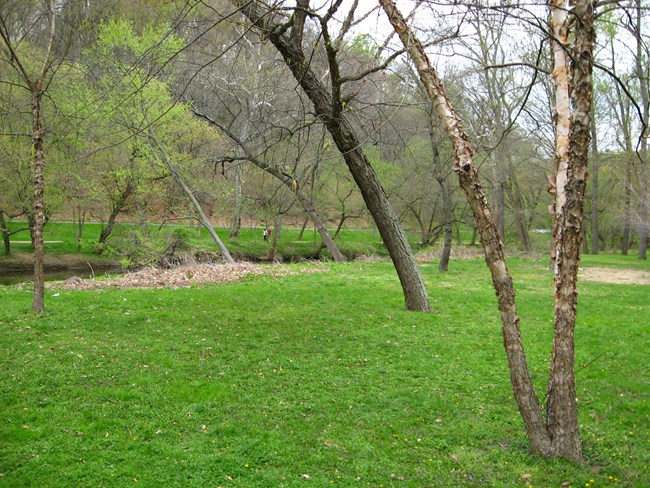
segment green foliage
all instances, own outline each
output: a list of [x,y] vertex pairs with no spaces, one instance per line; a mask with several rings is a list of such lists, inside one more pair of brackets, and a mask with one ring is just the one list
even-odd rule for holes
[[365,59],[373,59],[376,55],[379,49],[379,47],[372,37],[367,34],[357,34],[353,39],[350,45],[350,48],[354,53],[362,55]]
[[145,26],[140,33],[136,32],[131,21],[122,20],[109,20],[100,27],[96,45],[93,53],[96,60],[101,64],[111,66],[123,74],[129,73],[133,80],[142,75],[151,76],[156,74],[155,70],[161,69],[168,61],[178,53],[183,45],[183,40],[178,36],[170,33],[170,26],[165,24],[155,25],[150,23]]
[[[76,291],[49,290],[46,314],[39,318],[30,313],[31,291],[19,288],[0,288],[3,304],[0,310],[0,402],[3,414],[0,431],[0,486],[246,486],[251,487],[324,485],[353,486],[562,486],[647,486],[649,482],[647,357],[647,286],[582,282],[576,345],[578,393],[582,437],[588,461],[585,466],[528,456],[523,427],[511,394],[495,296],[483,259],[459,260],[449,273],[437,273],[433,261],[422,264],[436,314],[404,312],[400,285],[389,263],[352,263],[315,268],[328,272],[300,273],[304,264],[289,268],[299,274],[277,278],[267,274],[236,283],[187,289]],[[552,300],[546,263],[519,259],[510,262],[519,294],[522,329],[535,385],[544,392],[552,337]],[[586,256],[583,265],[636,264],[636,259],[594,260]]]

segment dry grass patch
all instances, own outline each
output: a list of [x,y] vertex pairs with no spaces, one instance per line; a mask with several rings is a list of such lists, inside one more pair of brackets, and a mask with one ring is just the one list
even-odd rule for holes
[[594,281],[615,284],[635,284],[650,285],[650,272],[636,269],[609,268],[597,267],[585,268],[580,270],[580,278],[589,281]]

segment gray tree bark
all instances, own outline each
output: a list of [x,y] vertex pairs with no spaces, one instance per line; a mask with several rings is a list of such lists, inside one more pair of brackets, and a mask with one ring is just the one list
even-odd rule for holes
[[[322,81],[311,69],[309,60],[295,35],[289,37],[286,33],[287,26],[274,19],[274,13],[262,8],[261,2],[244,0],[231,0],[245,16],[268,37],[282,56],[293,75],[313,104],[316,113],[325,125],[342,155],[352,175],[377,226],[398,274],[404,294],[407,309],[417,311],[430,311],[429,299],[415,258],[396,214],[374,170],[362,149],[362,145],[343,112],[345,104],[341,97],[341,76],[336,58],[336,48],[326,29],[326,25],[321,22],[322,31],[329,61],[332,92],[328,92]],[[303,10],[307,8],[308,2],[303,2],[302,6]],[[292,33],[296,33],[297,29],[292,29]]]
[[234,263],[234,260],[226,247],[218,236],[204,212],[200,204],[194,195],[192,190],[175,168],[170,156],[162,145],[158,140],[154,132],[152,127],[149,128],[149,137],[157,148],[163,159],[165,165],[172,175],[174,179],[188,198],[192,204],[202,225],[207,229],[213,240],[220,250],[224,259],[228,263]]
[[595,255],[599,253],[600,248],[599,241],[599,216],[598,212],[599,208],[599,155],[597,133],[593,108],[592,109],[591,127],[592,137],[592,164],[591,168],[592,180],[591,205],[591,231],[592,235],[591,248],[591,253]]
[[[648,166],[648,138],[650,134],[650,95],[647,42],[643,39],[642,28],[643,24],[642,15],[643,8],[640,0],[636,0],[635,4],[636,14],[636,73],[639,83],[642,105],[642,124],[644,128],[641,135],[640,150],[641,155],[639,177],[639,196],[640,200],[639,207],[639,241],[638,258],[644,261],[647,257],[648,234],[650,230],[650,172]],[[646,49],[644,54],[644,45]]]

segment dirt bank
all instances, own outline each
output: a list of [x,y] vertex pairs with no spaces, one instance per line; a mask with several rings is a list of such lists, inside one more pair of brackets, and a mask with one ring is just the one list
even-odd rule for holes
[[[115,269],[120,267],[118,263],[109,259],[103,258],[98,258],[82,254],[46,254],[44,257],[44,265],[45,271],[74,270],[87,270],[91,267],[95,270]],[[33,265],[34,259],[32,254],[24,253],[20,253],[8,257],[0,256],[0,273],[12,273],[27,272],[33,269]]]

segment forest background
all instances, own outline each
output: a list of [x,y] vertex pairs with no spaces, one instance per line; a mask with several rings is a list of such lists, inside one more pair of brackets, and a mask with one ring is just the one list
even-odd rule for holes
[[[26,77],[43,72],[42,119],[45,154],[45,218],[74,221],[79,243],[102,251],[116,221],[137,222],[146,235],[148,223],[198,222],[197,207],[216,225],[229,227],[229,237],[239,236],[241,226],[274,227],[277,238],[284,224],[304,229],[318,219],[336,236],[342,228],[374,226],[360,192],[327,131],[273,47],[250,29],[226,2],[54,2],[57,23],[53,32],[43,1],[3,2],[3,31],[16,53],[4,49],[0,85],[1,156],[0,161],[0,217],[6,244],[10,236],[6,222],[17,219],[34,223],[31,91],[14,68],[17,60]],[[418,12],[415,23],[439,68],[477,154],[476,159],[500,233],[510,250],[546,252],[551,227],[549,177],[554,174],[553,90],[544,10],[541,6],[439,5],[425,1]],[[340,30],[338,50],[343,108],[403,225],[424,247],[441,241],[446,232],[475,228],[471,211],[451,178],[452,150],[437,122],[410,63],[387,33],[386,21],[374,5],[361,1],[351,25],[346,25],[345,8],[331,23]],[[646,9],[640,5],[618,5],[598,15],[592,150],[583,252],[619,251],[644,257],[647,244],[647,172],[643,158],[648,139],[640,136],[648,117],[648,42],[642,27]],[[99,243],[83,242],[83,223],[95,220],[106,224]],[[315,72],[329,84],[331,75],[325,53],[315,50],[310,63]],[[307,22],[306,35],[323,42]],[[476,232],[465,241],[477,243]]]

